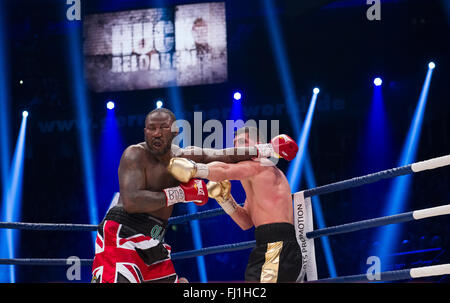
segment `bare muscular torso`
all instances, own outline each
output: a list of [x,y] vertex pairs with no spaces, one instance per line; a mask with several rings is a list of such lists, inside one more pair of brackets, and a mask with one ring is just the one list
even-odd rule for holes
[[242,181],[241,182],[246,193],[246,205],[245,207],[255,227],[265,224],[287,222],[293,224],[293,211],[291,191],[289,184],[284,174],[275,166],[269,166],[258,174]]
[[[167,169],[167,164],[159,162],[151,155],[144,143],[134,145],[135,148],[141,148],[143,152],[138,154],[140,154],[139,161],[142,168],[145,174],[145,189],[150,191],[159,192],[166,188],[178,186],[179,182],[173,177]],[[169,206],[157,210],[153,212],[147,213],[153,216],[164,220],[168,220],[171,215],[173,210],[173,206]],[[120,198],[119,199],[119,204],[123,204]]]

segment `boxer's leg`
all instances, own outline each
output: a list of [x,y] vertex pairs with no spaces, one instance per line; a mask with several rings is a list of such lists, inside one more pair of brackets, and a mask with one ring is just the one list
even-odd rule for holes
[[283,241],[283,247],[280,254],[279,270],[277,282],[296,282],[301,270],[302,265],[302,255],[300,247],[296,241]]

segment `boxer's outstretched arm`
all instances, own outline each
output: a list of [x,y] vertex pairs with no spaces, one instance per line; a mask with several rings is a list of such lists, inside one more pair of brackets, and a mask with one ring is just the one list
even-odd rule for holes
[[253,158],[257,157],[257,151],[255,147],[246,147],[219,149],[201,148],[192,146],[188,148],[179,149],[175,155],[177,157],[181,157],[186,158],[192,160],[197,163],[208,163],[216,161],[227,163],[235,163],[243,161],[251,160]]
[[120,195],[123,205],[124,210],[129,213],[146,213],[155,211],[164,207],[166,207],[166,196],[164,192],[154,192],[145,190],[145,173],[141,164],[142,162],[142,151],[137,147],[131,146],[123,153],[118,170],[119,179]]
[[207,164],[209,171],[207,178],[212,181],[216,181],[217,182],[225,180],[243,180],[255,175],[256,175],[266,168],[258,162],[254,161],[244,161],[239,163],[231,164],[220,162],[212,162]]

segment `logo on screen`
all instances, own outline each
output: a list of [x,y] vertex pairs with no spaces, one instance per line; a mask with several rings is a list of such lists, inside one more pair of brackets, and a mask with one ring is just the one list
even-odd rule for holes
[[219,83],[227,81],[227,56],[226,33],[225,6],[222,1],[212,3],[203,3],[101,14],[85,16],[84,29],[85,36],[84,49],[87,82],[91,89],[98,92],[109,91],[148,89],[171,86],[180,86]]

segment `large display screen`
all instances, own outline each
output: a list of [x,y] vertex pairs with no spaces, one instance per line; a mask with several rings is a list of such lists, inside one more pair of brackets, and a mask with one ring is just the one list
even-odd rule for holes
[[224,2],[212,2],[161,8],[157,8],[90,15],[85,16],[83,29],[84,37],[84,50],[86,79],[91,90],[98,92],[136,90],[166,87],[171,86],[181,86],[220,83],[227,80],[227,56],[226,33],[225,6]]

